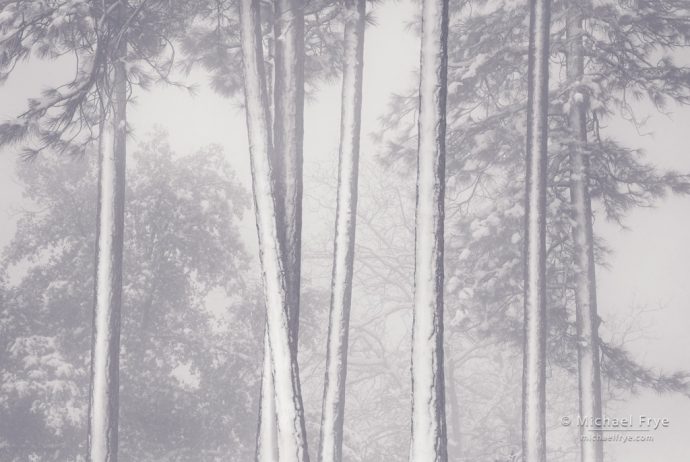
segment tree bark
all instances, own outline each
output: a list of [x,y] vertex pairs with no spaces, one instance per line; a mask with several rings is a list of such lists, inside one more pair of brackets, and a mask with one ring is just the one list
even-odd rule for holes
[[293,349],[297,349],[299,318],[302,210],[303,178],[303,124],[304,102],[304,33],[303,0],[275,0],[275,34],[274,128],[274,148],[273,163],[276,193],[278,199],[279,237],[285,244],[283,249],[284,259],[286,263],[288,299],[290,322],[290,338]]
[[255,462],[279,462],[278,433],[275,404],[275,390],[272,373],[270,345],[268,334],[268,327],[267,325],[264,334],[264,352],[262,370],[260,398],[259,403],[258,426],[256,442]]
[[418,155],[415,240],[415,281],[412,338],[412,421],[410,462],[447,462],[447,444],[444,389],[443,324],[443,288],[445,159],[447,73],[448,0],[424,0],[422,7],[421,71],[418,132]]
[[[301,242],[303,175],[304,50],[304,33],[303,0],[275,0],[274,5],[273,113],[274,145],[271,161],[276,199],[276,210],[278,222],[278,237],[282,243],[282,257],[286,271],[287,297],[291,347],[297,356],[298,339],[301,266]],[[273,462],[278,460],[277,431],[275,418],[271,418],[275,409],[275,396],[268,391],[273,389],[273,377],[264,373],[262,379],[256,457],[256,462]],[[264,342],[264,372],[268,370],[271,359],[267,338]]]
[[[124,59],[127,50],[126,39],[120,34],[119,41],[109,53],[106,65],[112,66],[112,80],[104,85],[108,94],[103,96],[102,118],[99,136],[99,184],[97,218],[94,309],[92,329],[89,413],[87,440],[87,460],[91,462],[116,462],[118,454],[119,369],[120,331],[122,291],[122,272],[125,196],[127,80]],[[106,22],[111,30],[118,32],[125,13],[124,6],[120,4],[114,8]]]
[[324,462],[342,462],[342,453],[349,328],[355,243],[358,173],[361,119],[364,36],[366,12],[366,0],[344,0],[344,55],[338,181],[335,233],[326,365],[319,451],[319,461]]
[[[602,418],[601,386],[599,352],[598,323],[591,201],[589,186],[589,161],[585,148],[587,141],[586,116],[586,95],[576,89],[584,74],[584,62],[582,20],[579,4],[571,1],[568,9],[566,30],[568,46],[566,60],[568,82],[572,87],[570,100],[569,125],[573,139],[569,146],[571,170],[570,189],[572,213],[576,287],[575,291],[576,311],[579,393],[579,407],[580,417]],[[603,462],[603,442],[589,437],[587,441],[581,437],[581,462]],[[587,432],[587,428],[580,426],[581,436],[594,437],[594,432]]]
[[281,239],[278,230],[279,222],[277,214],[278,207],[274,189],[271,161],[273,151],[263,58],[259,12],[260,0],[240,0],[239,5],[241,41],[243,61],[245,99],[247,115],[247,125],[250,149],[253,194],[259,242],[261,268],[267,314],[267,329],[276,402],[276,412],[278,424],[278,443],[281,461],[305,462],[309,461],[297,360],[290,338],[290,327],[287,279]]
[[524,313],[524,322],[522,440],[524,462],[546,462],[545,428],[545,387],[546,319],[545,244],[548,116],[548,69],[549,47],[550,9],[549,0],[530,0],[527,137],[526,144],[526,187]]

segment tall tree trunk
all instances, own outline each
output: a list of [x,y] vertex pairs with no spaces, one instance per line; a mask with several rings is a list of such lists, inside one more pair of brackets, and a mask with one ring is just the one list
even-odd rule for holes
[[[116,462],[118,451],[119,369],[120,332],[125,194],[126,140],[126,112],[127,86],[125,65],[123,59],[126,55],[127,45],[123,34],[119,34],[119,41],[106,57],[113,70],[110,83],[104,86],[110,94],[104,95],[99,137],[99,188],[98,197],[94,307],[91,350],[91,373],[87,443],[87,460],[91,462]],[[111,30],[118,31],[125,15],[124,6],[120,4],[114,8],[106,22]]]
[[278,433],[275,404],[275,388],[272,373],[270,344],[268,334],[268,326],[266,326],[263,345],[264,351],[261,382],[258,421],[258,427],[256,441],[255,462],[279,462]]
[[355,243],[358,175],[361,119],[364,36],[366,12],[366,0],[344,0],[344,54],[338,181],[335,233],[326,365],[319,451],[319,461],[324,462],[342,462],[342,452],[349,328]]
[[[278,432],[275,408],[275,393],[272,374],[271,364],[270,345],[268,337],[268,327],[266,326],[264,331],[263,350],[263,358],[258,418],[255,455],[255,462],[278,462],[279,458],[278,445]],[[268,36],[266,49],[268,55],[265,60],[267,67],[266,71],[267,85],[267,95],[269,103],[268,112],[269,123],[272,127],[274,116],[274,95],[273,91],[275,79],[275,50],[273,36]],[[268,20],[273,21],[273,16]],[[269,13],[273,15],[273,10]]]
[[247,122],[251,159],[253,194],[259,242],[260,258],[267,316],[267,327],[276,402],[276,412],[278,424],[278,443],[281,461],[292,462],[305,462],[309,460],[297,360],[290,338],[290,326],[287,281],[282,245],[278,228],[277,204],[271,171],[272,141],[263,57],[259,11],[260,0],[240,0],[239,5],[241,41],[243,61],[245,98],[247,115]]
[[526,160],[526,193],[524,295],[524,334],[522,436],[523,456],[524,462],[546,462],[545,405],[546,305],[545,259],[546,189],[548,121],[548,76],[550,9],[549,0],[530,0],[530,15]]
[[[303,171],[304,57],[304,33],[303,0],[274,0],[273,108],[274,146],[271,162],[276,199],[276,210],[278,222],[278,237],[282,243],[282,257],[286,273],[287,297],[291,347],[296,357],[298,341],[301,263],[301,242]],[[277,431],[274,414],[275,408],[272,377],[264,373],[262,377],[256,456],[257,462],[273,462],[278,460]],[[269,370],[270,356],[267,338],[264,342],[264,372]]]
[[418,132],[418,158],[416,204],[415,249],[415,280],[412,339],[412,429],[410,453],[410,462],[447,462],[447,444],[444,388],[443,317],[445,153],[447,77],[448,0],[424,0],[422,7],[421,71]]
[[303,125],[304,103],[304,33],[303,0],[275,0],[275,12],[274,33],[275,37],[274,126],[274,148],[272,165],[274,170],[279,223],[279,238],[284,242],[283,257],[286,264],[288,300],[290,323],[290,338],[293,349],[297,349],[299,318],[302,210],[303,178]]
[[[591,202],[589,187],[589,160],[584,148],[587,142],[585,103],[586,96],[575,88],[584,75],[584,62],[582,20],[579,3],[571,1],[567,14],[567,77],[572,88],[570,100],[569,125],[574,139],[570,146],[570,160],[571,166],[570,189],[573,220],[573,236],[576,271],[576,287],[575,291],[578,344],[579,409],[580,417],[602,418],[601,382],[600,371],[597,304]],[[581,436],[588,436],[590,440],[581,439],[581,462],[603,462],[603,443],[591,432],[585,434],[586,428],[580,427]]]

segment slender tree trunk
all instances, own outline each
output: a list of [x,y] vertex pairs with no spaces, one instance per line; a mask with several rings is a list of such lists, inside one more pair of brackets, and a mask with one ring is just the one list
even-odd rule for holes
[[[125,194],[126,136],[126,109],[127,89],[125,64],[120,58],[126,56],[126,40],[122,37],[108,58],[113,67],[112,80],[109,86],[110,94],[104,97],[99,137],[99,188],[98,197],[94,307],[91,352],[91,373],[87,443],[87,460],[91,462],[116,462],[118,451],[119,371],[120,325],[122,290],[122,272]],[[114,18],[107,21],[112,30],[119,31],[118,25],[124,14],[124,6],[119,6],[111,13]]]
[[319,457],[320,462],[342,462],[342,453],[349,328],[355,243],[358,172],[361,119],[364,36],[366,12],[366,0],[344,0],[344,55],[337,201],[332,278],[327,351],[327,358],[322,411]]
[[[579,410],[581,417],[602,418],[602,411],[599,352],[598,323],[591,201],[589,189],[589,160],[584,148],[587,142],[585,103],[585,95],[576,90],[571,91],[569,121],[571,132],[574,139],[570,147],[570,158],[571,168],[570,189],[573,220],[573,236],[576,270],[576,318],[578,341]],[[567,16],[567,76],[571,85],[575,86],[584,76],[584,60],[582,28],[582,20],[579,4],[571,1]],[[595,439],[588,441],[581,438],[581,462],[603,462],[603,442]],[[586,433],[586,428],[580,427],[581,436],[593,436],[592,432]]]
[[272,139],[268,108],[269,104],[266,89],[259,11],[260,0],[241,0],[239,4],[240,24],[248,131],[251,159],[253,193],[258,234],[262,275],[267,313],[267,327],[276,402],[276,412],[278,424],[278,441],[281,462],[305,462],[309,460],[297,360],[290,338],[290,326],[287,281],[281,241],[278,230],[277,201],[275,196],[271,169]]
[[550,9],[549,0],[530,0],[529,64],[526,163],[526,231],[524,282],[524,342],[522,432],[523,460],[527,462],[546,462],[545,405],[546,308],[545,253],[547,144],[548,130],[548,69],[549,47]]
[[416,204],[415,251],[415,281],[412,338],[412,429],[410,453],[410,462],[447,462],[447,444],[444,387],[443,325],[444,237],[445,149],[446,121],[448,10],[448,0],[424,0],[422,7],[421,73],[418,130],[419,135]]
[[272,373],[270,345],[268,334],[268,327],[267,325],[264,334],[264,351],[261,383],[259,413],[258,418],[258,428],[256,442],[255,462],[278,462],[279,458],[278,439],[278,432],[275,403],[275,391]]
[[288,300],[290,323],[290,338],[293,349],[297,350],[299,319],[302,209],[303,177],[303,124],[304,102],[304,35],[303,0],[275,0],[275,34],[274,133],[274,152],[272,163],[274,170],[279,223],[279,238],[284,242],[283,257],[286,263]]
[[[278,236],[282,243],[282,257],[286,273],[287,295],[291,347],[296,357],[298,341],[301,264],[301,243],[303,171],[304,43],[303,0],[274,0],[273,108],[274,146],[271,162],[276,199],[276,210],[278,221]],[[264,356],[264,366],[257,438],[256,461],[261,462],[278,461],[277,422],[273,417],[275,410],[275,395],[269,391],[273,389],[273,378],[265,373],[271,360],[266,338]]]
[[[266,326],[264,331],[263,352],[263,360],[256,441],[255,462],[278,462],[279,457],[277,436],[278,432],[275,408],[275,393],[271,368],[270,344],[268,337],[268,327]],[[272,127],[274,116],[274,95],[273,91],[275,79],[275,56],[274,37],[268,37],[267,50],[268,57],[264,60],[268,66],[266,70],[267,84],[267,95],[269,103],[268,111],[269,123]]]

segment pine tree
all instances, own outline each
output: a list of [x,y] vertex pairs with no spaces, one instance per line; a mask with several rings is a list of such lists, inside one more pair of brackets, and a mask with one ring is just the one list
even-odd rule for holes
[[[577,85],[584,77],[583,25],[578,5],[572,1],[567,7],[566,30],[567,47],[566,56],[567,77],[571,86],[569,122],[572,140],[570,148],[570,189],[573,219],[572,231],[573,237],[573,250],[575,258],[575,293],[579,391],[579,415],[596,419],[602,418],[602,402],[600,356],[598,332],[599,319],[597,312],[596,286],[591,202],[589,180],[589,161],[585,147],[587,140],[587,127],[586,104],[584,95],[577,91]],[[596,438],[583,438],[586,428],[581,425],[581,462],[603,462],[603,442]]]
[[347,0],[344,4],[345,15],[343,80],[342,87],[340,141],[335,233],[327,348],[319,452],[319,462],[342,462],[342,454],[349,331],[356,228],[358,176],[361,122],[364,34],[366,15],[366,0]]
[[[123,244],[126,137],[126,108],[129,83],[146,88],[153,80],[152,73],[158,80],[167,81],[173,62],[174,51],[161,44],[160,37],[172,36],[179,31],[185,2],[172,9],[158,2],[148,5],[145,1],[133,6],[121,1],[97,2],[20,2],[3,5],[3,19],[0,29],[8,33],[0,41],[1,56],[0,69],[3,80],[8,78],[18,61],[31,57],[32,51],[40,58],[55,58],[69,52],[75,56],[76,72],[74,80],[60,87],[46,91],[43,98],[30,100],[28,109],[15,120],[0,125],[0,144],[23,143],[25,156],[32,157],[49,148],[74,154],[83,153],[94,141],[98,141],[100,165],[98,222],[92,353],[92,383],[90,397],[90,416],[87,440],[88,460],[117,461],[120,312],[122,285],[122,248]],[[131,62],[145,62],[148,71],[131,64],[127,45],[133,49]],[[127,41],[130,34],[137,40]]]
[[284,243],[284,258],[287,270],[290,321],[291,325],[290,332],[293,348],[297,348],[299,317],[300,268],[301,260],[302,187],[304,96],[304,3],[300,0],[275,0],[274,26],[275,46],[274,112],[273,125],[274,144],[272,165],[275,178],[276,197],[283,199],[279,201],[278,214],[280,221],[279,232]]
[[106,3],[102,21],[109,37],[115,38],[106,52],[106,69],[111,70],[110,75],[104,74],[102,85],[104,92],[101,111],[102,117],[99,136],[99,187],[97,217],[95,285],[91,356],[91,381],[89,397],[89,421],[87,437],[87,460],[98,462],[116,462],[118,457],[119,371],[121,307],[122,301],[122,273],[125,199],[126,127],[127,77],[124,61],[127,54],[127,38],[123,27],[125,19],[125,8],[123,2]]
[[286,270],[283,259],[283,246],[278,229],[279,222],[275,192],[270,164],[273,148],[273,141],[269,121],[269,107],[264,68],[259,2],[255,0],[241,0],[239,7],[245,97],[252,172],[252,181],[265,299],[267,311],[267,327],[275,392],[278,427],[278,447],[282,460],[295,461],[309,461],[296,353],[290,341],[290,321]]
[[[268,68],[266,89],[268,101],[273,148],[271,159],[273,180],[277,198],[276,211],[279,220],[278,233],[282,242],[284,265],[286,270],[290,323],[290,340],[295,352],[298,346],[301,251],[303,110],[305,87],[305,79],[312,84],[337,74],[340,46],[331,30],[331,26],[339,21],[340,5],[330,0],[306,3],[301,0],[275,0],[263,5],[262,41],[265,48],[264,66]],[[199,64],[211,72],[211,85],[218,92],[227,96],[235,96],[243,85],[235,71],[241,64],[238,30],[238,17],[232,1],[213,1],[201,2],[196,11],[197,21],[182,42],[188,70]],[[267,333],[264,342],[264,358],[255,460],[259,461],[276,460],[279,452],[274,438],[277,433],[276,422],[267,416],[274,414],[275,402],[270,390],[274,388],[273,379],[267,372],[271,360]]]
[[522,428],[523,432],[523,459],[527,462],[546,462],[546,439],[545,430],[546,394],[545,389],[546,371],[546,215],[548,112],[548,81],[550,6],[549,0],[530,0],[530,7],[527,121],[525,227],[524,324]]
[[445,411],[443,337],[444,229],[447,70],[448,48],[448,0],[425,0],[422,5],[421,61],[419,96],[418,154],[415,231],[415,271],[412,340],[412,429],[410,448],[410,462],[430,461],[441,462],[447,461],[447,444]]
[[[234,0],[206,0],[195,2],[194,19],[186,32],[180,39],[184,68],[187,72],[200,67],[210,72],[210,85],[212,89],[223,96],[234,97],[240,96],[242,91],[242,78],[237,71],[241,64],[241,56],[239,30],[239,18]],[[289,14],[282,15],[282,21],[291,21],[303,17],[304,52],[303,61],[305,84],[307,93],[316,89],[321,82],[335,78],[340,74],[339,63],[341,62],[342,46],[339,35],[334,32],[341,24],[340,14],[341,10],[340,2],[332,0],[315,0],[308,2],[297,0],[293,3],[283,1],[283,10]],[[264,44],[264,64],[267,68],[267,82],[272,82],[271,76],[275,72],[276,31],[275,13],[277,0],[262,3],[262,40]],[[279,35],[292,41],[299,33],[299,23],[296,30],[284,29],[285,35]],[[275,101],[272,84],[268,86],[270,108]],[[297,5],[298,9],[285,8],[289,5]],[[289,66],[293,63],[285,61]]]
[[[173,39],[182,35],[190,16],[189,12],[194,2],[177,1],[172,9],[167,0],[125,2],[122,27],[108,30],[104,21],[113,12],[108,8],[104,11],[102,1],[88,0],[34,2],[30,0],[3,3],[0,18],[0,82],[5,82],[22,61],[32,59],[51,61],[66,56],[73,56],[74,77],[71,81],[44,91],[42,97],[29,99],[27,109],[15,118],[0,124],[0,144],[20,144],[25,157],[34,157],[44,150],[51,149],[70,154],[81,154],[98,140],[101,102],[108,89],[102,88],[110,68],[107,64],[111,46],[125,36],[129,35],[127,56],[124,60],[128,86],[146,89],[155,81],[184,86],[170,77],[175,63]],[[116,2],[109,5],[120,5]]]
[[[296,356],[298,344],[301,252],[303,128],[304,96],[304,3],[299,0],[274,0],[274,47],[273,92],[273,121],[274,147],[271,162],[277,200],[278,230],[282,243],[284,267],[286,271],[290,325],[290,340]],[[275,407],[272,377],[266,372],[270,363],[270,351],[264,341],[264,366],[257,438],[257,451],[256,460],[277,460],[278,455],[275,438],[277,432],[275,418],[268,417],[275,414]]]
[[[524,169],[523,140],[525,127],[528,11],[525,4],[510,2],[453,2],[450,28],[447,184],[449,196],[447,226],[455,235],[447,245],[448,300],[458,300],[448,307],[454,339],[480,339],[489,344],[507,342],[516,352],[522,346],[522,258],[519,244],[525,241],[522,198]],[[632,208],[649,206],[669,192],[688,193],[688,175],[655,167],[636,146],[612,138],[605,127],[607,118],[623,116],[638,124],[642,123],[635,115],[636,99],[658,104],[688,102],[687,68],[674,50],[688,46],[687,7],[682,2],[584,3],[577,6],[583,19],[584,78],[571,84],[565,71],[567,44],[564,2],[554,1],[551,34],[551,72],[550,106],[549,157],[547,199],[547,251],[548,359],[563,372],[576,377],[578,339],[575,319],[575,280],[570,187],[570,149],[572,139],[569,124],[571,89],[584,95],[588,144],[582,148],[589,161],[589,182],[593,211],[598,217],[621,223]],[[687,387],[673,374],[659,376],[634,361],[622,345],[600,338],[602,380],[615,389],[629,390],[631,386],[686,393]],[[395,96],[381,139],[386,143],[385,161],[413,168],[415,95]],[[608,256],[606,246],[595,232],[593,242],[595,263],[604,264]],[[472,440],[463,446],[467,450],[473,447]]]

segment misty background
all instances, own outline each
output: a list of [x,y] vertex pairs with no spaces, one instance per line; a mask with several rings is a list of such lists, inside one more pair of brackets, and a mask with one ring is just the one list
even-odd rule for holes
[[[612,331],[621,336],[620,326],[631,326],[625,345],[643,365],[664,371],[690,370],[690,337],[687,332],[690,321],[690,247],[686,242],[690,231],[690,197],[672,195],[658,201],[655,208],[634,208],[625,220],[626,229],[598,217],[594,227],[612,250],[607,267],[597,267],[597,277],[602,337]],[[155,131],[163,129],[174,152],[185,155],[214,144],[222,147],[240,185],[246,190],[246,208],[238,230],[249,256],[248,278],[258,278],[258,257],[254,219],[250,211],[250,176],[245,117],[239,100],[220,97],[205,85],[208,75],[196,70],[186,80],[199,83],[195,96],[177,88],[157,86],[149,91],[136,90],[128,113],[133,151]],[[366,27],[360,194],[360,215],[364,217],[378,187],[386,185],[387,169],[376,161],[379,147],[375,139],[393,93],[405,93],[416,86],[419,57],[419,38],[410,31],[409,23],[415,19],[417,3],[404,1],[379,3],[372,9],[376,24]],[[335,195],[341,83],[339,78],[322,84],[308,96],[305,107],[303,276],[311,291],[329,291],[333,228]],[[670,418],[671,427],[655,434],[653,443],[606,444],[607,460],[634,462],[661,460],[665,462],[684,462],[690,452],[690,399],[676,394],[662,395],[646,390],[607,404],[606,416],[645,415]],[[642,110],[649,118],[640,132],[624,120],[614,119],[606,121],[606,133],[631,145],[643,147],[653,165],[690,172],[690,156],[687,131],[690,126],[690,107],[670,106],[668,116],[643,106]],[[0,90],[0,118],[10,118],[24,109],[27,97],[38,94],[43,88],[71,79],[73,68],[69,61],[44,63],[34,60],[21,65]],[[24,187],[15,170],[22,161],[14,148],[3,148],[0,158],[0,246],[6,247],[15,234],[18,217],[34,206],[22,196]],[[308,381],[304,398],[307,410],[319,411],[322,370],[302,369],[303,380]],[[365,318],[366,297],[356,273],[352,311],[353,323]],[[213,294],[206,299],[211,311],[222,311],[227,301],[222,294]],[[369,234],[358,230],[356,259],[367,253],[359,248],[378,245],[366,240]],[[396,184],[405,197],[414,197],[414,180]],[[390,328],[409,343],[409,334],[402,324]],[[345,426],[358,426],[356,415],[348,414]],[[322,306],[305,308],[322,311],[321,320],[328,309],[326,296]],[[408,369],[401,369],[400,382],[409,382]],[[401,248],[413,246],[411,241],[397,243]],[[248,421],[244,423],[253,433],[255,421]],[[262,345],[260,341],[254,346],[260,358]],[[316,326],[324,336],[327,325]],[[446,260],[454,258],[453,252],[446,253]]]

